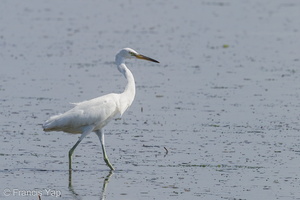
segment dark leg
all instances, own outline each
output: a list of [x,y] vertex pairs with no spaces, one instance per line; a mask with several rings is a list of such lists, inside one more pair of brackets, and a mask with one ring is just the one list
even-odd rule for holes
[[72,162],[72,155],[75,149],[83,139],[85,137],[94,129],[94,127],[90,127],[85,131],[84,131],[74,146],[70,149],[69,154],[69,170],[73,169],[72,168],[71,166]]
[[102,146],[103,155],[105,163],[106,163],[111,170],[115,170],[114,169],[108,158],[107,154],[106,153],[105,147],[104,136],[104,132],[101,130],[97,130],[96,133],[100,140],[100,142]]

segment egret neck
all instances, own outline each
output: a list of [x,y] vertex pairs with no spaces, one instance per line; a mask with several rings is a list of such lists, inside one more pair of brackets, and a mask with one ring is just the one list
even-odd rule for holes
[[127,108],[131,105],[134,99],[135,95],[135,82],[133,74],[131,72],[126,66],[123,59],[116,57],[116,63],[119,71],[124,75],[127,80],[127,84],[123,93],[120,94],[120,107],[119,107],[121,115],[125,112]]

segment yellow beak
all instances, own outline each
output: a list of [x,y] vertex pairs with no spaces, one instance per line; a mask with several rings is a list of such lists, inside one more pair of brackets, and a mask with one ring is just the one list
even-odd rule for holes
[[146,60],[153,62],[159,63],[160,62],[156,60],[148,57],[141,54],[137,54],[136,57],[136,58]]

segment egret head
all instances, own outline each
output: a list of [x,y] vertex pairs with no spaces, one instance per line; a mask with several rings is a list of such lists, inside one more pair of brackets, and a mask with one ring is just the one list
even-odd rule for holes
[[122,49],[121,49],[119,53],[116,56],[116,60],[117,64],[118,64],[122,63],[124,59],[129,59],[134,58],[146,60],[153,62],[159,63],[158,61],[143,55],[138,53],[134,50],[130,48],[124,48]]

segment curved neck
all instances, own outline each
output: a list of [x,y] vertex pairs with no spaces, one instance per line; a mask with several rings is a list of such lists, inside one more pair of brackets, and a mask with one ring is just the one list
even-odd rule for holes
[[124,63],[122,63],[122,64],[117,67],[120,68],[121,68],[122,73],[125,77],[127,80],[127,84],[123,93],[121,94],[126,94],[127,97],[132,97],[132,101],[133,101],[135,94],[135,82],[134,77],[130,70],[128,69]]
[[118,70],[124,75],[127,80],[127,84],[123,93],[121,93],[120,100],[120,108],[121,116],[125,111],[132,103],[134,99],[135,95],[135,81],[133,75],[130,70],[126,67],[125,63],[122,63],[118,65]]

